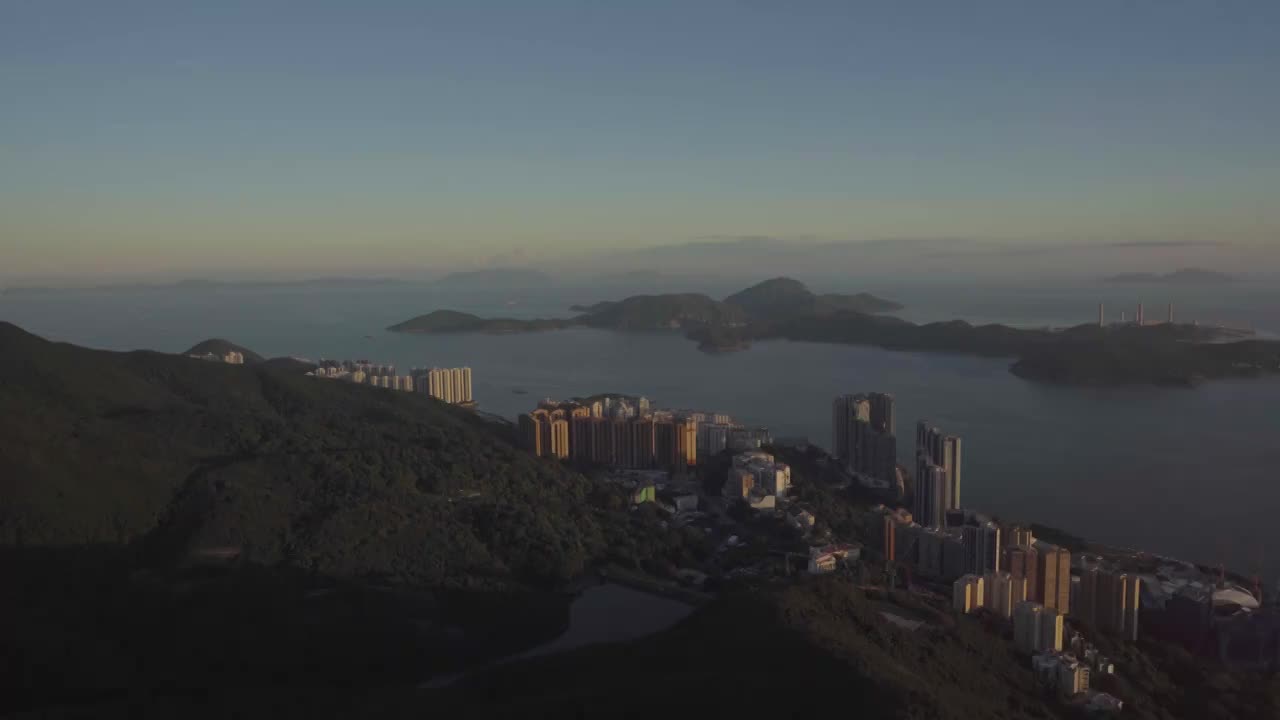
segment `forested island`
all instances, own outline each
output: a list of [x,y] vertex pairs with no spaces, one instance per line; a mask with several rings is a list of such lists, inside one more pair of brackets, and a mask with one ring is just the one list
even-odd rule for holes
[[265,361],[262,356],[251,350],[224,339],[212,338],[195,344],[183,354],[194,356],[212,355],[223,356],[236,351],[242,355],[245,363],[256,363]]
[[573,320],[528,320],[505,318],[482,318],[473,314],[450,310],[437,310],[388,327],[389,331],[407,333],[438,334],[468,332],[499,334],[544,331],[569,327],[575,324]]
[[1108,325],[1086,324],[1064,329],[1023,329],[998,324],[974,325],[960,320],[918,324],[885,314],[902,307],[896,303],[864,293],[853,295],[816,294],[794,279],[775,277],[718,301],[701,294],[643,295],[575,307],[581,315],[563,320],[486,319],[452,311],[437,311],[388,328],[400,332],[531,332],[579,326],[625,331],[680,329],[706,353],[745,351],[753,341],[776,339],[875,346],[891,350],[956,353],[1013,359],[1010,371],[1027,380],[1066,384],[1134,384],[1193,385],[1207,379],[1250,376],[1280,372],[1280,342],[1251,339],[1237,331],[1186,324]]

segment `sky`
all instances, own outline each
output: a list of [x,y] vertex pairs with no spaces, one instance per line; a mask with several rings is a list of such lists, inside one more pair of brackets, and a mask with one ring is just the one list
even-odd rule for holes
[[0,0],[0,278],[408,275],[493,266],[596,267],[638,262],[644,248],[764,239],[783,244],[853,244],[841,257],[856,264],[861,248],[877,248],[884,272],[908,269],[924,248],[940,269],[1169,270],[1192,263],[1228,271],[1280,270],[1280,3],[1272,2],[753,2],[365,2]]

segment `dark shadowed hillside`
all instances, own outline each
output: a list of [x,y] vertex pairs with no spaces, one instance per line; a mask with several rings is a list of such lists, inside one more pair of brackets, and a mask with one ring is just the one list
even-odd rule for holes
[[[848,577],[803,578],[788,586],[729,592],[678,625],[658,635],[622,645],[602,646],[509,666],[475,677],[442,699],[481,716],[658,717],[673,704],[712,697],[720,717],[824,717],[843,706],[852,717],[897,720],[1077,718],[1087,716],[1035,682],[1029,660],[1013,647],[1010,625],[991,616],[958,616],[937,610],[908,594],[858,590]],[[1117,676],[1096,681],[1124,698],[1122,716],[1143,720],[1276,718],[1280,686],[1262,673],[1234,673],[1201,664],[1180,649],[1148,642],[1139,646],[1107,640],[1107,653],[1117,659]],[[924,623],[912,630],[897,623],[902,621]]]
[[306,377],[298,363],[231,365],[151,352],[113,353],[48,342],[4,322],[0,327],[0,530],[0,678],[15,679],[25,692],[0,696],[0,710],[110,699],[122,688],[309,686],[333,682],[361,686],[416,683],[430,676],[549,639],[563,628],[568,598],[558,588],[599,561],[641,569],[681,562],[685,542],[646,512],[629,513],[621,492],[511,447],[509,427],[422,396]]
[[0,372],[16,381],[0,385],[0,426],[7,441],[0,446],[0,537],[6,544],[45,545],[134,541],[146,536],[153,546],[171,554],[208,546],[239,546],[254,562],[287,562],[317,571],[350,576],[377,574],[437,584],[459,576],[571,577],[604,545],[600,529],[582,502],[591,489],[587,479],[519,452],[506,441],[507,428],[421,396],[328,382],[266,367],[232,366],[149,352],[111,353],[46,342],[7,324],[0,327]]

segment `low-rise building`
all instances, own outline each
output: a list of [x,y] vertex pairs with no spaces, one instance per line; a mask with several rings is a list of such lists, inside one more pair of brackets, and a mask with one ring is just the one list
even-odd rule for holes
[[652,484],[641,484],[632,492],[632,502],[637,505],[648,502],[656,502],[656,487]]
[[762,451],[754,450],[735,455],[729,472],[732,479],[734,472],[750,472],[754,478],[754,486],[762,491],[767,492],[779,497],[784,497],[791,484],[791,471],[789,466],[775,461],[774,456]]
[[1049,687],[1057,689],[1059,693],[1068,698],[1088,691],[1091,677],[1090,668],[1072,655],[1053,652],[1045,652],[1032,656],[1032,667],[1039,681]]
[[1123,702],[1119,699],[1109,694],[1100,692],[1091,694],[1088,701],[1084,707],[1087,712],[1094,714],[1115,714],[1120,712],[1123,707]]
[[685,494],[683,495],[677,495],[672,498],[673,506],[677,512],[689,512],[698,510],[699,500],[697,494]]
[[848,562],[856,562],[860,556],[860,549],[853,545],[847,544],[834,544],[823,546],[810,547],[808,571],[812,574],[821,574],[835,571],[842,564]]
[[805,510],[801,510],[790,515],[788,519],[791,525],[804,533],[811,531],[816,523],[816,517],[811,513]]
[[728,473],[728,477],[722,489],[722,496],[728,499],[747,499],[751,494],[755,486],[755,475],[749,471],[731,468]]

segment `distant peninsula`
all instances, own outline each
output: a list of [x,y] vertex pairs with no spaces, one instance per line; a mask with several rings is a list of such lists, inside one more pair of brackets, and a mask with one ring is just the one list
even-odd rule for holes
[[891,350],[951,353],[1012,358],[1011,371],[1020,377],[1039,382],[1078,385],[1152,384],[1190,386],[1207,379],[1280,372],[1280,342],[1248,339],[1249,333],[1191,325],[1086,324],[1061,330],[1015,328],[999,324],[975,325],[960,320],[918,324],[880,313],[902,306],[868,294],[846,295],[815,294],[797,280],[776,277],[719,300],[697,293],[638,296],[575,307],[582,314],[570,319],[488,319],[443,309],[391,327],[391,331],[434,333],[471,332],[503,333],[532,332],[577,326],[626,331],[680,330],[706,353],[725,353],[748,349],[753,341],[774,339],[874,346]]
[[1233,275],[1197,268],[1184,268],[1168,273],[1133,272],[1117,274],[1105,278],[1106,282],[1138,284],[1210,285],[1223,284],[1233,282],[1237,279]]

